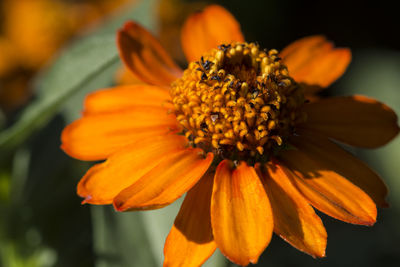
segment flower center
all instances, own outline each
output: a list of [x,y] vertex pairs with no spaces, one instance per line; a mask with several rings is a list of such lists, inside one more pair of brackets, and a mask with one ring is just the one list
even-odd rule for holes
[[177,118],[192,146],[200,147],[206,151],[211,151],[223,158],[234,160],[244,160],[250,163],[267,161],[270,155],[283,147],[289,135],[293,133],[295,124],[305,121],[306,117],[300,110],[305,101],[301,87],[290,77],[286,66],[282,64],[276,50],[260,50],[258,45],[253,43],[234,43],[227,45],[222,45],[201,57],[200,61],[191,62],[181,78],[172,83],[170,92],[172,96]]

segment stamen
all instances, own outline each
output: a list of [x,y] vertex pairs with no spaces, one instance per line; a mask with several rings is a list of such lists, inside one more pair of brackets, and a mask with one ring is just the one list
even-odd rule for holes
[[183,127],[185,136],[191,137],[192,146],[200,147],[207,151],[214,151],[226,158],[234,160],[252,159],[252,163],[267,159],[277,149],[285,143],[288,137],[293,131],[296,124],[305,121],[306,117],[301,108],[305,101],[301,87],[290,77],[286,66],[282,64],[276,50],[261,50],[257,44],[251,43],[233,43],[228,45],[224,44],[202,56],[199,61],[191,62],[183,77],[172,83],[171,91],[177,119]]

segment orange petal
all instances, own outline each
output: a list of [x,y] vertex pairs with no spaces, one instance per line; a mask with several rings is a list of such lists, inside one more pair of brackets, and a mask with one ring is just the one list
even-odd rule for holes
[[61,148],[69,155],[78,159],[85,160],[99,160],[104,159],[119,149],[131,143],[149,136],[153,136],[164,135],[177,130],[177,122],[174,114],[168,114],[168,109],[160,107],[148,107],[136,107],[115,112],[95,114],[83,117],[69,125],[64,130],[61,137],[62,143]]
[[291,149],[283,152],[280,157],[284,164],[289,167],[297,177],[292,181],[298,189],[308,200],[314,207],[332,217],[349,223],[367,225],[374,225],[377,213],[376,206],[372,199],[363,191],[333,169],[328,169],[322,160],[320,160],[315,157],[311,158],[308,154],[300,150]]
[[199,60],[202,55],[212,49],[217,47],[222,44],[228,44],[235,41],[244,42],[244,38],[240,29],[240,25],[229,11],[218,5],[210,5],[201,12],[196,13],[190,16],[185,23],[182,29],[181,38],[182,45],[185,55],[189,62]]
[[298,82],[310,85],[317,86],[315,89],[321,87],[326,87],[338,79],[345,71],[351,60],[351,53],[349,49],[345,48],[335,48],[331,42],[327,41],[325,37],[321,36],[309,36],[294,42],[281,51],[280,55],[284,63],[288,68],[290,75]]
[[200,266],[215,252],[216,246],[212,233],[210,213],[211,197],[213,185],[214,172],[208,172],[200,180],[187,194],[165,243],[164,252],[165,258],[164,263],[164,267],[183,266],[181,267]]
[[354,184],[359,187],[371,197],[378,206],[387,207],[388,205],[385,199],[387,195],[388,191],[386,186],[379,176],[365,164],[333,142],[324,137],[302,131],[300,131],[301,136],[295,136],[291,138],[290,142],[314,161],[318,161],[327,169],[333,170],[349,180]]
[[255,264],[262,253],[269,243],[272,235],[273,227],[273,221],[272,212],[268,198],[262,184],[253,167],[249,167],[246,163],[242,162],[236,169],[232,169],[231,162],[224,160],[218,165],[215,176],[211,207],[211,219],[214,237],[216,243],[221,251],[228,259],[237,264],[245,266],[251,263]]
[[169,157],[162,161],[155,167],[130,186],[118,194],[114,200],[114,206],[118,211],[139,210],[155,209],[163,207],[173,202],[193,187],[206,171],[210,165],[213,159],[213,154],[209,153],[205,159],[202,150],[198,149],[187,148],[187,149],[171,153]]
[[145,85],[129,85],[125,86],[121,86],[100,90],[90,94],[86,97],[84,107],[85,105],[84,115],[106,112],[112,112],[142,106],[165,107],[172,107],[171,98],[168,91],[160,87]]
[[261,166],[256,167],[258,175],[263,180],[266,191],[270,200],[273,212],[274,224],[274,232],[296,248],[314,257],[324,257],[327,240],[327,234],[321,220],[314,210],[294,186],[288,177],[289,173],[285,172],[285,168],[276,164],[267,164],[265,169]]
[[141,177],[155,167],[161,162],[171,157],[169,154],[182,149],[187,145],[187,141],[185,137],[176,135],[166,135],[168,136],[149,137],[127,146],[111,156],[108,160],[103,163],[93,166],[85,175],[78,184],[78,195],[86,199],[83,202],[93,204],[111,204],[115,196],[127,187],[131,185]]
[[117,38],[117,42],[121,58],[125,64],[137,77],[150,84],[159,85],[168,85],[183,74],[181,70],[174,62],[155,37],[149,32],[137,23],[130,21],[125,24],[123,28],[118,31]]
[[348,97],[333,97],[310,103],[304,106],[304,110],[307,114],[308,120],[303,124],[298,127],[311,130],[335,139],[353,146],[371,148],[379,147],[385,144],[395,137],[399,131],[397,123],[397,117],[393,110],[384,104],[370,98],[362,96],[352,96]]

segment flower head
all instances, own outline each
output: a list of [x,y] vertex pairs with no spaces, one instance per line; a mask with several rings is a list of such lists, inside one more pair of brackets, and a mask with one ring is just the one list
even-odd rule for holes
[[155,37],[135,22],[128,22],[118,33],[118,43],[122,60],[135,76],[148,84],[119,86],[95,92],[87,97],[83,117],[67,127],[62,134],[62,148],[70,155],[82,160],[107,160],[91,168],[78,184],[78,194],[84,198],[84,203],[99,204],[113,204],[118,211],[155,209],[168,205],[187,192],[185,199],[164,246],[164,266],[198,266],[208,259],[218,247],[227,258],[240,265],[255,263],[270,241],[273,231],[298,249],[315,257],[324,257],[327,234],[315,208],[337,219],[354,224],[373,225],[376,219],[376,206],[385,206],[386,187],[378,175],[332,140],[355,146],[372,148],[383,145],[396,136],[399,130],[395,113],[384,104],[363,96],[339,97],[320,99],[312,95],[317,91],[328,86],[343,74],[350,60],[350,51],[345,48],[336,48],[322,36],[308,37],[295,42],[282,51],[262,49],[258,44],[245,42],[238,23],[229,12],[215,5],[189,17],[182,30],[182,46],[190,63],[183,72],[167,54]]
[[289,76],[287,68],[281,63],[276,50],[260,51],[259,46],[253,43],[235,43],[226,45],[222,45],[201,57],[199,61],[190,63],[188,68],[181,77],[171,84],[171,95],[177,120],[181,124],[186,137],[196,146],[202,147],[206,151],[210,151],[224,159],[247,161],[252,165],[258,161],[267,162],[271,153],[279,149],[285,141],[292,134],[295,125],[304,121],[306,114],[301,109],[305,101],[302,88]]

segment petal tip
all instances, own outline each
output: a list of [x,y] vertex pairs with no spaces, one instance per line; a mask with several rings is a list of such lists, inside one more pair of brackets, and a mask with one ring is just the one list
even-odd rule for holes
[[129,30],[132,29],[136,28],[138,25],[138,23],[134,21],[130,20],[131,21],[126,21],[123,26],[119,31]]
[[120,44],[122,36],[125,34],[128,34],[129,31],[135,31],[135,29],[139,26],[136,22],[132,21],[126,21],[123,25],[122,27],[117,30],[117,43]]
[[370,221],[372,222],[367,222],[364,224],[363,225],[370,227],[372,227],[375,223],[377,221]]
[[326,256],[326,240],[325,238],[325,243],[323,249],[319,250],[315,250],[310,253],[303,251],[304,252],[311,256],[315,259],[321,258],[325,258]]
[[64,151],[64,153],[68,154],[67,149],[68,151],[68,149],[65,143],[60,143],[62,144],[58,147],[63,151]]
[[255,257],[257,258],[253,258],[249,259],[250,263],[255,264],[259,263],[258,262],[259,257]]
[[377,210],[375,208],[375,212],[367,217],[366,216],[363,218],[358,218],[358,220],[352,223],[355,224],[371,227],[376,223],[377,214]]
[[114,199],[112,204],[113,204],[114,209],[119,212],[123,212],[128,208],[124,207],[124,203],[119,201],[115,199]]
[[369,222],[368,220],[366,226],[373,226],[376,222],[376,216],[375,218],[371,218],[371,219]]
[[317,253],[314,255],[312,255],[314,259],[315,258],[325,258],[326,257],[326,253],[325,248],[323,252],[322,250],[322,253]]
[[71,131],[72,125],[74,124],[68,124],[62,131],[60,141],[61,141],[60,148],[61,149],[67,154],[68,154],[68,144],[67,146],[68,140],[67,142],[69,134]]
[[[395,135],[397,135],[400,131],[400,126],[396,123],[395,131]],[[396,117],[396,119],[397,119],[397,118]]]
[[92,196],[90,195],[87,196],[81,195],[78,196],[84,197],[84,200],[81,201],[81,205],[88,204],[90,204],[90,202],[92,198]]

